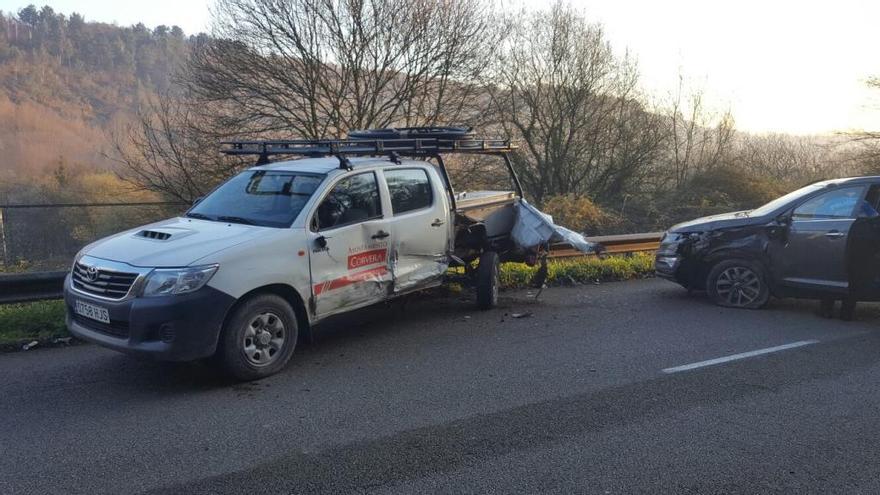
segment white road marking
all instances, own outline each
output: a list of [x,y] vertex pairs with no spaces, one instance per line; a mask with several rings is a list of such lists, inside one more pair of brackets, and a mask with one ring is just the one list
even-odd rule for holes
[[781,351],[804,346],[815,344],[819,342],[818,340],[805,340],[773,347],[756,350],[732,355],[694,363],[683,365],[661,370],[665,373],[673,373],[691,370],[703,367],[711,366],[728,362]]

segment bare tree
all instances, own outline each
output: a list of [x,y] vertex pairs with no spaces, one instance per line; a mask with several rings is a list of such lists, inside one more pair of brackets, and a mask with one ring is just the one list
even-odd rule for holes
[[182,81],[194,100],[211,112],[217,126],[240,133],[293,135],[314,139],[342,135],[350,129],[399,125],[428,125],[453,122],[465,123],[478,121],[484,115],[475,105],[478,88],[471,84],[493,48],[494,28],[486,2],[475,0],[218,0],[214,9],[214,37],[195,50]]
[[509,35],[501,46],[497,62],[487,74],[487,85],[498,124],[506,134],[519,138],[523,144],[523,151],[514,161],[525,188],[540,203],[545,197],[562,194],[587,194],[600,201],[617,196],[628,187],[655,152],[660,137],[649,126],[647,135],[641,135],[642,125],[653,125],[651,117],[636,100],[638,75],[635,63],[627,57],[616,57],[600,26],[588,22],[582,14],[566,3],[556,2],[548,11],[524,12],[509,28]]
[[741,134],[735,139],[733,154],[738,165],[744,169],[758,175],[769,177],[792,187],[817,180],[838,177],[859,172],[853,165],[853,159],[857,162],[860,155],[858,146],[854,146],[845,139],[839,137],[819,136],[798,136],[775,133],[766,134]]
[[720,164],[730,149],[734,131],[734,120],[730,111],[718,114],[707,110],[703,101],[704,95],[701,89],[689,90],[680,74],[678,87],[673,97],[669,114],[669,140],[670,156],[669,160],[674,189],[681,188],[695,174],[705,172]]
[[139,111],[136,121],[112,135],[113,153],[111,157],[120,165],[121,177],[142,188],[158,192],[169,198],[185,202],[191,202],[208,191],[216,184],[236,172],[244,165],[243,161],[221,156],[218,151],[218,142],[223,134],[212,130],[190,106],[170,95],[148,101]]
[[[844,135],[848,142],[847,153],[851,167],[858,173],[876,175],[880,175],[880,130],[874,129],[864,129],[857,132],[848,133]],[[880,90],[880,77],[872,77],[866,83],[869,87],[875,90]]]

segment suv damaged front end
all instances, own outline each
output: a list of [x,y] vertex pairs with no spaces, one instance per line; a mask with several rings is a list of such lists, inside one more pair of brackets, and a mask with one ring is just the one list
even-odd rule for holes
[[678,283],[688,288],[692,286],[697,271],[696,254],[704,250],[708,243],[707,234],[703,232],[677,232],[670,230],[664,234],[655,256],[655,271],[658,276]]
[[750,259],[763,263],[767,262],[768,245],[774,237],[778,237],[779,226],[772,220],[765,218],[746,218],[740,215],[723,222],[715,221],[711,224],[702,224],[696,221],[688,224],[674,227],[664,234],[655,257],[655,273],[660,277],[674,281],[686,288],[700,290],[705,289],[706,278],[713,264],[723,259],[736,258]]

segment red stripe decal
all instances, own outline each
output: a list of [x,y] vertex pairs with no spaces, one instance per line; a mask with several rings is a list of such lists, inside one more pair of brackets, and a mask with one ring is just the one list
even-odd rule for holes
[[369,281],[381,281],[381,276],[387,274],[388,270],[386,266],[382,266],[370,269],[331,280],[319,283],[314,285],[313,289],[316,296],[324,292],[341,288],[355,283]]

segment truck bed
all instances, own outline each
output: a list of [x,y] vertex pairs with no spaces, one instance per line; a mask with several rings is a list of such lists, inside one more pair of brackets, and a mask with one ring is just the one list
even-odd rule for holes
[[[455,194],[456,208],[456,252],[462,259],[470,259],[478,255],[483,245],[483,239],[487,239],[493,246],[506,245],[516,220],[516,206],[519,200],[515,193],[511,191],[468,191]],[[485,227],[485,238],[481,235],[482,227]],[[477,225],[481,226],[474,230]]]

